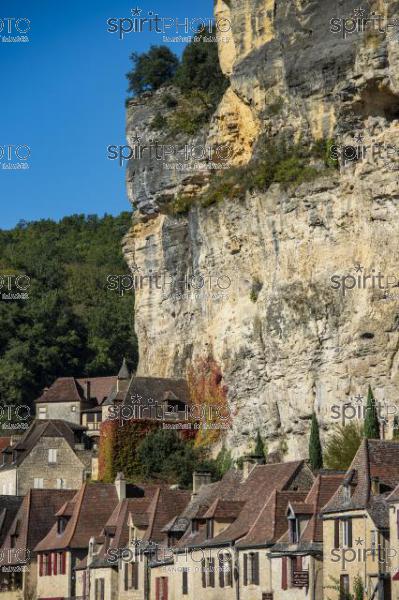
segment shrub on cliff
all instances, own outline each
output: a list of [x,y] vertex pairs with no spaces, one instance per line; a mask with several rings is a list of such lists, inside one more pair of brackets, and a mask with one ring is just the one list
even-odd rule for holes
[[135,94],[139,94],[145,91],[154,91],[160,88],[164,84],[171,81],[175,75],[179,62],[177,56],[166,46],[151,46],[148,52],[140,54],[133,52],[130,57],[134,64],[134,68],[127,75],[129,83],[128,91]]
[[327,444],[324,454],[324,463],[326,468],[333,469],[339,469],[346,470],[350,465],[359,447],[363,437],[363,426],[354,421],[348,424],[337,426]]

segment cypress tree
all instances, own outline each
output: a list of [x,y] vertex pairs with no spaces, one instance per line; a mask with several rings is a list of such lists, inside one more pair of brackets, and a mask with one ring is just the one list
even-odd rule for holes
[[317,470],[323,468],[323,459],[321,446],[320,439],[319,427],[315,412],[313,412],[312,416],[310,437],[309,442],[309,457],[311,466],[313,470]]
[[380,430],[378,417],[376,405],[373,393],[369,385],[368,391],[366,411],[366,415],[364,421],[364,437],[371,439],[380,439]]
[[257,432],[255,448],[255,453],[254,451],[255,456],[261,457],[265,458],[265,448],[264,443],[260,434],[260,433],[259,429]]

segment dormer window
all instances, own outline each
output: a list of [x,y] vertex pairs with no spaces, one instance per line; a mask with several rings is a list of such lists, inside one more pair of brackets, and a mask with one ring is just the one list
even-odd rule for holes
[[198,531],[198,521],[196,519],[192,519],[191,524],[191,532],[193,533],[197,533]]
[[57,524],[57,533],[60,535],[64,532],[68,522],[68,519],[65,517],[58,517]]
[[298,519],[294,517],[290,517],[289,520],[290,543],[295,544],[299,543],[300,533],[300,526],[299,521]]

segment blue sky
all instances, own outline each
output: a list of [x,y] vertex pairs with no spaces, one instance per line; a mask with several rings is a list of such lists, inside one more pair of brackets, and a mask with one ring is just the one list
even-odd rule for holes
[[[131,10],[138,7],[145,18],[150,10],[164,17],[183,18],[212,17],[213,0],[201,0],[194,6],[182,0],[129,3],[123,0],[96,0],[92,2],[77,0],[60,3],[53,0],[2,0],[0,6],[0,28],[3,21],[3,30],[0,35],[16,36],[15,23],[5,19],[30,19],[29,43],[0,43],[0,61],[3,85],[0,97],[0,150],[10,145],[28,146],[31,152],[28,170],[0,170],[0,229],[12,228],[20,219],[58,218],[75,213],[117,214],[123,210],[131,210],[124,188],[124,170],[106,158],[108,144],[124,144],[125,119],[124,106],[127,84],[125,76],[130,67],[129,55],[133,51],[144,52],[152,44],[162,44],[162,35],[155,32],[130,33],[122,40],[107,31],[107,18],[133,18]],[[170,48],[179,55],[182,50],[182,44],[171,43]],[[27,27],[27,21],[19,21],[20,30]],[[12,33],[6,32],[10,23]]]

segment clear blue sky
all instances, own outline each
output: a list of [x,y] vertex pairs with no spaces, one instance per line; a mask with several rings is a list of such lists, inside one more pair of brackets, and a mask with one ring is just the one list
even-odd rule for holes
[[[31,22],[28,43],[0,43],[0,61],[2,77],[0,100],[0,146],[27,145],[31,148],[30,169],[16,171],[0,169],[0,229],[12,228],[20,219],[58,218],[75,213],[117,214],[123,210],[130,210],[124,187],[124,170],[106,158],[108,144],[124,144],[125,120],[124,106],[127,84],[125,76],[130,67],[129,55],[134,50],[140,52],[147,50],[151,44],[162,44],[162,34],[146,32],[128,34],[123,41],[107,31],[107,19],[114,17],[134,19],[130,9],[141,8],[143,18],[151,11],[163,17],[207,18],[212,16],[213,0],[200,0],[194,4],[179,0],[130,3],[123,0],[72,0],[62,3],[51,0],[0,0],[0,18],[28,18]],[[182,50],[182,44],[171,43],[170,48],[179,55]],[[5,24],[0,36],[7,33]]]

